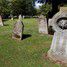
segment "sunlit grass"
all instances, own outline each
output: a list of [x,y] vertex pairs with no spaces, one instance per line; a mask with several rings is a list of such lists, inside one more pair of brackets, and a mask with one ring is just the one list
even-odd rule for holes
[[5,25],[6,26],[0,27],[0,67],[62,67],[58,64],[56,64],[45,58],[45,55],[48,51],[52,41],[52,36],[47,35],[43,35],[39,34],[38,29],[38,24],[35,19],[36,18],[27,18],[29,19],[24,19],[22,20],[24,24],[24,34],[23,32],[24,36],[27,36],[22,40],[20,41],[12,39],[12,32],[14,23],[18,20],[17,19],[13,20],[15,21],[7,20],[4,21]]

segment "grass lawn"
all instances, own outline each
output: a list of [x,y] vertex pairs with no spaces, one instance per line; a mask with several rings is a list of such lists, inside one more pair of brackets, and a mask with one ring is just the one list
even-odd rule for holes
[[5,26],[1,27],[0,28],[0,67],[63,67],[62,65],[55,63],[46,58],[46,54],[50,47],[52,40],[52,36],[46,35],[42,35],[38,33],[38,25],[36,21],[36,19],[33,18],[29,19],[25,19],[23,20],[25,28],[24,29],[24,39],[20,41],[12,39],[12,32],[13,26],[16,21],[16,18],[14,21],[8,20],[3,21],[5,22]]

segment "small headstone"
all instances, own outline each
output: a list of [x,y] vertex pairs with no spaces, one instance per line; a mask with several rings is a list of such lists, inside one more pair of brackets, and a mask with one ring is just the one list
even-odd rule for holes
[[19,20],[23,19],[22,18],[21,14],[20,16],[19,14]]
[[11,20],[13,20],[13,17],[11,17]]
[[39,20],[39,33],[46,34],[48,34],[47,22],[47,19],[42,15],[41,15],[38,20]]
[[51,24],[52,20],[53,19],[49,19],[48,22],[48,26],[52,26],[52,22]]
[[14,39],[22,40],[22,38],[24,27],[23,22],[20,20],[18,20],[14,25],[14,27],[12,37]]
[[13,20],[13,16],[14,15],[10,14],[11,20]]
[[54,31],[52,27],[52,19],[49,19],[48,22],[48,34],[53,35],[54,33]]
[[2,17],[0,15],[0,26],[3,26]]
[[24,14],[23,16],[23,20],[25,18]]

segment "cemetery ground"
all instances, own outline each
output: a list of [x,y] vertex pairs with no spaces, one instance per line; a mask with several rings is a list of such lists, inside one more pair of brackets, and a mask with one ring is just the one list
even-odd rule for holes
[[0,27],[0,67],[65,67],[64,65],[58,64],[49,60],[47,57],[47,53],[50,47],[52,40],[52,35],[47,35],[39,34],[38,29],[38,24],[35,18],[26,18],[28,19],[23,19],[24,26],[23,39],[24,40],[19,41],[21,40],[16,40],[12,39],[12,32],[14,23],[18,20],[16,19],[15,19],[12,21],[8,19],[5,20],[4,18],[4,26],[2,27]]

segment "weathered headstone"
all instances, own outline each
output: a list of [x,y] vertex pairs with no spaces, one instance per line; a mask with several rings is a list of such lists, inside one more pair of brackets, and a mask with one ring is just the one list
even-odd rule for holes
[[53,39],[52,44],[49,51],[48,52],[48,58],[49,56],[52,60],[56,61],[60,62],[59,61],[63,63],[67,63],[67,12],[66,11],[64,12],[65,11],[61,11],[57,13],[52,19],[53,28],[55,31]]
[[0,15],[0,26],[3,26],[2,17]]
[[14,27],[12,37],[14,39],[22,40],[22,38],[24,27],[23,22],[20,20],[18,20],[14,25]]
[[47,19],[42,15],[41,15],[38,20],[39,20],[39,33],[46,34],[48,34],[47,22]]

